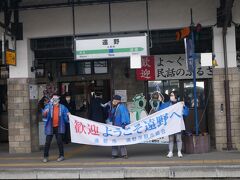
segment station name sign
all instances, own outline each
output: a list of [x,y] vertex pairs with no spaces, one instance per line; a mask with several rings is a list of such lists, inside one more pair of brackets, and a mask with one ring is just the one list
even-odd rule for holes
[[96,38],[94,39],[75,39],[75,59],[77,60],[98,59],[129,57],[133,54],[141,55],[142,56],[146,56],[147,54],[147,37],[144,33],[144,35],[131,36],[119,37]]

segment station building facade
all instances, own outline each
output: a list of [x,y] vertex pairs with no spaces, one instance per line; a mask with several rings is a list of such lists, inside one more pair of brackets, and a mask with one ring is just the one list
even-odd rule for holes
[[[190,9],[192,8],[194,24],[200,23],[202,27],[197,41],[196,52],[201,53],[209,52],[215,54],[218,66],[214,67],[203,68],[199,65],[197,82],[198,94],[198,108],[201,132],[210,134],[211,146],[221,151],[227,148],[227,133],[226,110],[224,84],[226,65],[224,58],[223,28],[217,26],[217,9],[220,5],[219,0],[207,1],[187,0],[183,1],[149,0],[147,5],[146,1],[142,1],[111,3],[109,11],[109,4],[99,4],[80,6],[75,6],[74,21],[73,25],[72,7],[51,8],[43,9],[23,10],[19,11],[19,21],[23,23],[23,39],[16,42],[17,60],[17,66],[1,67],[1,89],[4,95],[6,109],[1,116],[1,125],[9,128],[8,132],[1,130],[5,141],[9,141],[9,153],[28,153],[39,149],[39,121],[38,102],[42,95],[42,91],[48,83],[53,83],[61,94],[67,92],[76,98],[77,106],[79,110],[83,99],[88,99],[91,91],[101,91],[105,101],[109,101],[116,90],[127,90],[127,102],[131,102],[136,93],[144,93],[147,99],[153,91],[159,90],[166,94],[172,90],[177,90],[181,98],[187,102],[191,112],[186,122],[187,130],[194,132],[193,106],[191,101],[193,88],[192,77],[187,75],[186,68],[182,66],[181,62],[185,61],[184,41],[176,41],[176,32],[185,27],[189,26],[191,22]],[[149,37],[149,54],[155,57],[155,79],[150,81],[136,80],[136,69],[130,69],[130,59],[126,58],[74,61],[73,46],[73,31],[77,37],[86,38],[106,36],[128,35],[143,33],[147,33]],[[227,28],[226,41],[228,74],[230,99],[231,137],[233,149],[240,149],[240,71],[239,67],[240,35],[240,14],[237,10],[240,6],[240,2],[235,1],[232,10],[232,25]]]

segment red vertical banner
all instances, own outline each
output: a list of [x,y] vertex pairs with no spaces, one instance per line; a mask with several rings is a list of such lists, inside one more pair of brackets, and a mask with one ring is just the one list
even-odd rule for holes
[[155,80],[155,69],[154,60],[154,56],[144,56],[144,58],[143,56],[141,60],[142,62],[142,68],[138,69],[136,69],[136,79],[139,80]]

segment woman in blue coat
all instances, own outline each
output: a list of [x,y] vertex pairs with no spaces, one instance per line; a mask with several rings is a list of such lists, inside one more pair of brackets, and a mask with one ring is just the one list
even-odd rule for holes
[[[182,141],[181,132],[175,134],[169,135],[169,153],[167,155],[168,159],[169,158],[173,157],[174,138],[175,137],[176,137],[178,153],[178,157],[183,157],[181,150],[182,150]],[[169,96],[170,96],[170,101],[161,104],[160,109],[161,110],[177,103],[178,102],[177,97],[177,95],[175,91],[172,91]],[[183,116],[188,116],[189,112],[189,110],[186,105],[185,107],[185,105],[183,101],[182,103],[184,104],[183,109]]]

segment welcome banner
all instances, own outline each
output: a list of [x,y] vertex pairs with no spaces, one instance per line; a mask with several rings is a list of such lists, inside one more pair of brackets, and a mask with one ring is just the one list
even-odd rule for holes
[[114,146],[127,145],[141,143],[152,140],[164,137],[173,134],[180,132],[185,129],[182,115],[183,109],[183,104],[180,102],[163,110],[159,111],[129,125],[125,127],[125,129],[115,126],[96,122],[86,119],[72,115],[69,116],[70,120],[71,137],[71,141],[74,143],[93,145],[104,146]]

